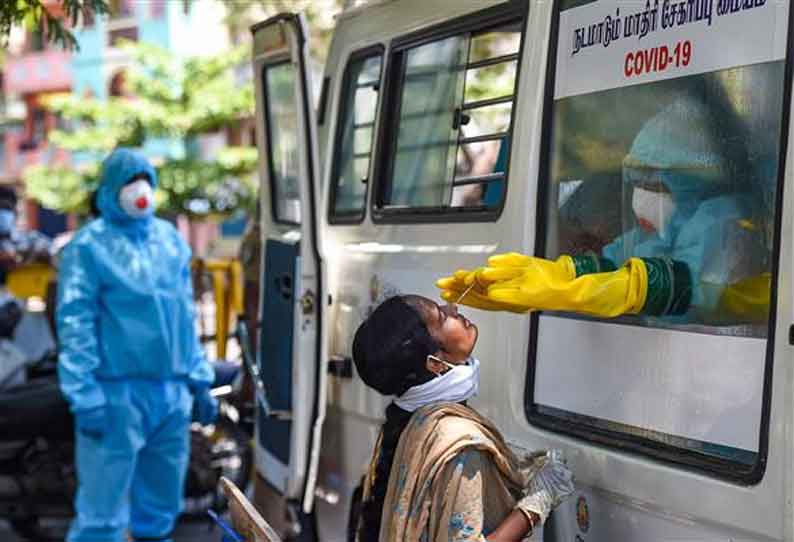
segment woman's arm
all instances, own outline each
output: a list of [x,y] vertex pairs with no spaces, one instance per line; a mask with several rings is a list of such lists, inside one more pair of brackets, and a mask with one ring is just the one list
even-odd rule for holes
[[540,522],[540,517],[532,511],[526,513],[522,510],[515,509],[508,516],[491,534],[487,536],[486,540],[492,542],[505,542],[520,541],[530,534],[534,526]]

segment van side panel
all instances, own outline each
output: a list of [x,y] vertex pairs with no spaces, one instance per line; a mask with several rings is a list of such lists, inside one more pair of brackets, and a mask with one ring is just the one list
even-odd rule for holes
[[[557,540],[790,540],[794,539],[792,423],[792,348],[787,342],[789,326],[794,319],[794,261],[793,230],[794,194],[785,189],[782,202],[782,229],[773,374],[766,474],[756,486],[741,486],[638,455],[530,426],[525,409],[526,381],[530,342],[529,317],[462,309],[479,328],[480,337],[474,353],[482,362],[480,395],[469,403],[496,423],[516,449],[561,448],[575,473],[579,492],[559,509],[551,526]],[[509,251],[534,253],[539,172],[544,131],[543,120],[549,40],[554,2],[530,0],[520,71],[506,204],[498,221],[482,223],[374,225],[369,212],[361,225],[324,225],[321,234],[332,296],[329,353],[350,360],[352,336],[358,325],[381,300],[397,293],[415,293],[439,300],[433,281],[457,269],[481,266],[489,255]],[[353,493],[366,469],[387,400],[365,387],[353,370],[353,377],[331,375],[318,488],[323,496],[317,502],[318,529],[322,540],[343,541]],[[340,97],[340,84],[347,57],[356,50],[378,43],[387,47],[391,39],[493,4],[481,1],[409,0],[379,4],[338,20],[325,73],[331,80],[326,120],[319,133],[324,176],[324,197],[327,201],[332,143]],[[560,335],[552,340],[561,350],[577,337]],[[792,162],[786,161],[785,187],[793,181]],[[561,379],[559,387],[574,385]]]

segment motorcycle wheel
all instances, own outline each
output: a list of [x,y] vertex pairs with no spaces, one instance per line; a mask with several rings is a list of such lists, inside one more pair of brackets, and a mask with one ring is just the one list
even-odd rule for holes
[[24,539],[36,542],[44,542],[62,539],[47,529],[41,526],[39,518],[36,515],[23,518],[12,518],[8,520],[15,533]]
[[253,453],[250,436],[228,417],[221,414],[214,425],[192,430],[191,435],[192,446],[184,513],[189,516],[205,516],[208,507],[220,512],[225,511],[228,505],[220,485],[221,476],[228,478],[244,491],[250,481],[253,465]]

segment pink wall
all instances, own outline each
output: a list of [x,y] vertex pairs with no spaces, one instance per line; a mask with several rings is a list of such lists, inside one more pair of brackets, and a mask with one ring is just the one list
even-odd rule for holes
[[50,50],[48,51],[26,53],[20,56],[12,56],[7,58],[4,70],[5,74],[5,93],[10,94],[25,94],[69,89],[72,85],[71,62],[71,53],[60,50]]

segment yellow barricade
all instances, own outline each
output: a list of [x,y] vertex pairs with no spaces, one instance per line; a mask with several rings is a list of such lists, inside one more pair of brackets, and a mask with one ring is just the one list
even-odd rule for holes
[[[235,323],[237,315],[241,314],[243,309],[243,280],[241,263],[236,260],[206,259],[194,259],[192,263],[193,271],[210,274],[213,292],[213,298],[216,309],[216,327],[217,355],[218,359],[225,359],[228,336]],[[47,298],[48,284],[57,278],[57,269],[45,264],[27,264],[8,272],[6,286],[10,293],[21,300],[37,297],[43,300]]]
[[207,273],[211,276],[214,302],[216,309],[216,328],[215,332],[217,347],[217,359],[225,359],[228,338],[230,331],[235,324],[236,318],[243,311],[243,285],[242,268],[240,262],[236,260],[218,259],[195,259],[192,263],[193,269],[201,273]]
[[56,270],[51,266],[44,264],[30,264],[18,267],[8,273],[6,285],[10,293],[16,297],[22,299],[26,299],[39,296],[42,300],[46,298],[48,284],[56,278]]

